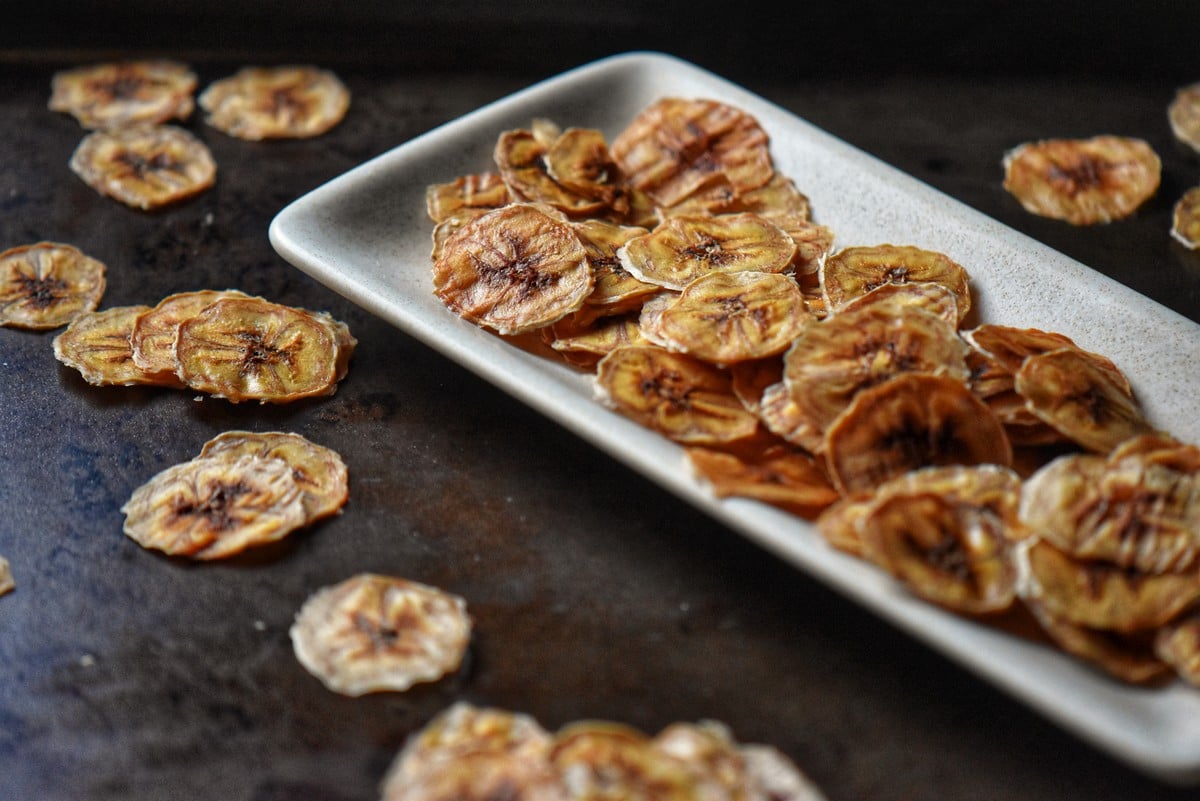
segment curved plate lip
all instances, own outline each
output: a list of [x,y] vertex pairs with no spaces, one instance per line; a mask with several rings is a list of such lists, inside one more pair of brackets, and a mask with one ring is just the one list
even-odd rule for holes
[[[272,245],[284,259],[341,295],[454,360],[732,528],[993,683],[1093,746],[1162,781],[1183,785],[1200,784],[1200,692],[1177,681],[1156,689],[1124,685],[1055,650],[956,616],[913,598],[874,568],[827,546],[809,522],[745,499],[717,500],[687,468],[680,447],[597,404],[589,379],[573,369],[517,347],[448,313],[433,296],[428,278],[431,225],[424,213],[425,186],[489,168],[490,148],[499,132],[542,115],[614,134],[642,107],[663,94],[715,97],[754,114],[768,132],[778,171],[791,176],[811,199],[816,220],[832,227],[841,245],[907,241],[947,253],[969,269],[981,320],[1062,331],[1086,348],[1107,354],[1127,372],[1152,421],[1170,421],[1173,433],[1189,441],[1200,441],[1200,389],[1193,366],[1200,354],[1200,325],[969,207],[717,75],[664,52],[636,51],[610,56],[551,77],[444,124],[387,151],[293,201],[273,219],[268,233]],[[1062,304],[1063,297],[1084,297],[1082,305]]]

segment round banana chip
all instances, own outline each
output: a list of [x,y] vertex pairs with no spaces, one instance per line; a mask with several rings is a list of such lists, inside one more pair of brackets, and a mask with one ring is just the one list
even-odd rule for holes
[[1003,159],[1004,177],[1003,186],[1027,211],[1040,216],[1062,220],[1075,225],[1088,225],[1112,222],[1130,216],[1157,191],[1161,180],[1161,161],[1152,148],[1142,139],[1109,135],[1083,139],[1052,139],[1022,144],[1008,152]]
[[200,457],[224,454],[251,455],[267,459],[281,459],[292,469],[293,477],[301,489],[308,523],[340,512],[349,495],[348,470],[340,455],[331,449],[312,442],[298,434],[287,432],[226,431],[204,444]]
[[53,342],[54,355],[58,361],[77,370],[88,383],[97,386],[128,386],[141,384],[165,386],[180,386],[173,373],[163,379],[157,374],[146,372],[134,362],[130,338],[136,319],[150,309],[141,305],[117,307],[86,313],[76,318]]
[[972,308],[968,273],[962,266],[944,254],[912,246],[883,244],[874,246],[857,246],[840,249],[824,260],[820,272],[822,289],[829,308],[833,312],[851,300],[886,284],[904,284],[920,282],[933,282],[941,285],[954,293],[959,322],[963,320]]
[[191,133],[177,126],[145,124],[91,132],[81,141],[70,159],[69,167],[92,189],[133,208],[152,210],[190,198],[210,188],[215,183],[216,165],[207,146]]
[[250,141],[315,137],[328,131],[342,121],[350,105],[350,93],[336,75],[329,71],[310,66],[280,66],[276,67],[246,67],[229,77],[213,82],[199,95],[199,104],[206,113],[206,123],[230,136]]
[[711,444],[737,441],[753,435],[759,426],[757,417],[745,409],[733,393],[729,374],[714,366],[684,354],[673,353],[656,346],[626,346],[615,349],[599,362],[595,381],[598,398],[612,409],[676,441],[687,444]]
[[529,130],[516,129],[501,133],[494,150],[494,161],[511,196],[517,201],[546,204],[573,216],[594,215],[606,207],[606,201],[600,192],[581,192],[572,187],[561,184],[548,171],[548,147]]
[[1177,140],[1200,153],[1200,82],[1179,88],[1168,108],[1168,120],[1172,131]]
[[247,400],[283,403],[309,397],[330,395],[335,392],[340,369],[339,343],[328,322],[309,312],[255,298],[224,298],[213,303],[180,324],[176,344],[179,377],[188,387],[235,403]]
[[1200,186],[1189,189],[1182,195],[1173,208],[1172,225],[1170,232],[1172,237],[1190,250],[1200,249]]
[[436,297],[463,318],[488,327],[503,335],[513,335],[535,330],[556,321],[581,308],[595,284],[586,251],[570,225],[552,217],[532,205],[517,203],[488,213],[467,223],[447,239],[432,271]]
[[649,232],[640,226],[629,226],[598,220],[590,219],[572,223],[572,227],[584,248],[594,273],[594,288],[585,303],[599,314],[618,314],[640,308],[645,299],[660,291],[661,287],[638,280],[624,269],[617,254],[620,248],[633,238]]
[[164,382],[184,386],[177,376],[178,364],[175,351],[175,344],[180,324],[219,299],[237,297],[245,298],[250,296],[237,290],[198,290],[173,294],[163,299],[136,319],[130,337],[133,362],[144,372],[159,378]]
[[1147,684],[1161,680],[1170,673],[1170,669],[1154,652],[1153,643],[1149,642],[1145,632],[1137,632],[1127,635],[1109,630],[1092,628],[1076,624],[1056,616],[1035,600],[1025,597],[1025,604],[1045,633],[1063,650],[1098,667],[1114,678],[1134,684]]
[[212,560],[228,557],[251,547],[278,541],[306,523],[307,517],[303,502],[303,493],[287,464],[281,460],[234,454],[193,459],[166,469],[135,490],[121,510],[126,516],[124,533],[143,547],[198,560]]
[[0,326],[38,330],[52,329],[66,325],[79,316],[96,308],[106,288],[105,265],[69,245],[50,242],[14,247],[0,253]]
[[434,223],[441,223],[465,211],[478,210],[487,211],[507,205],[510,201],[509,192],[500,174],[495,172],[486,172],[459,177],[451,182],[430,185],[426,191],[426,210],[429,217]]
[[172,119],[186,120],[194,109],[193,95],[197,84],[196,75],[185,65],[170,60],[139,60],[103,63],[61,71],[53,75],[49,110],[70,113],[84,128],[93,129],[118,127],[141,123],[162,123]]
[[879,304],[886,308],[892,309],[894,314],[902,314],[905,308],[918,308],[944,320],[952,327],[957,328],[960,319],[958,311],[958,296],[951,290],[942,284],[925,281],[913,283],[886,283],[848,301],[832,312],[829,316],[847,313],[863,307]]
[[290,632],[297,660],[330,690],[348,696],[387,691],[403,691],[418,683],[435,681],[458,669],[469,645],[472,623],[462,598],[437,588],[400,578],[364,572],[313,593],[299,611]]
[[838,499],[839,495],[818,463],[808,454],[786,445],[774,445],[746,450],[723,450],[705,447],[687,447],[685,454],[690,466],[709,486],[717,498],[735,497],[751,498],[810,517]]
[[710,273],[751,271],[769,273],[782,273],[788,268],[796,252],[795,243],[783,230],[765,218],[751,212],[716,216],[676,216],[668,218],[649,233],[629,240],[618,252],[621,264],[639,280],[678,291],[694,280]]

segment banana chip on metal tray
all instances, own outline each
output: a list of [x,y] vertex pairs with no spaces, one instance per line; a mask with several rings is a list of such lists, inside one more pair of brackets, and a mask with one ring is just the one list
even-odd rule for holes
[[180,324],[194,316],[215,301],[227,297],[250,297],[245,293],[235,290],[198,290],[175,293],[166,297],[135,319],[130,338],[133,362],[148,374],[160,376],[165,383],[174,383],[183,386],[177,374],[178,368],[175,346]]
[[0,253],[0,326],[37,330],[63,327],[79,316],[96,308],[106,288],[106,266],[73,246],[54,242],[40,242],[35,244],[14,247]]
[[181,386],[173,373],[165,377],[145,371],[134,362],[130,337],[137,318],[149,310],[145,305],[115,307],[87,313],[77,318],[52,341],[56,359],[69,367],[76,369],[89,384],[100,386],[127,386],[138,385]]
[[139,124],[95,131],[84,137],[71,156],[69,166],[78,177],[98,193],[140,210],[154,210],[183,201],[210,189],[216,181],[216,164],[207,146],[189,131],[173,125]]
[[97,63],[61,71],[53,75],[49,110],[69,113],[85,128],[91,129],[119,127],[140,123],[163,123],[173,119],[187,120],[194,109],[194,94],[197,84],[196,75],[185,64],[163,59]]
[[315,137],[328,131],[342,121],[350,106],[350,92],[334,73],[311,66],[286,65],[271,67],[245,67],[233,75],[213,82],[199,95],[199,104],[205,112],[205,121],[211,126],[233,137],[251,141]]

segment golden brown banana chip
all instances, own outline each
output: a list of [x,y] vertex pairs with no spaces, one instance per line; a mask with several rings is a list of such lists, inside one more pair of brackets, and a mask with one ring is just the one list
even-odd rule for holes
[[224,454],[251,455],[266,459],[281,459],[292,469],[293,477],[301,489],[308,522],[339,513],[349,496],[348,471],[340,455],[329,448],[316,444],[296,433],[274,432],[227,431],[206,442],[200,453],[200,457]]
[[[1105,356],[1079,348],[1073,340],[1060,333],[1031,328],[1021,328],[997,324],[985,323],[963,333],[963,337],[973,346],[995,361],[1011,375],[1015,376],[1028,357],[1066,348],[1079,349],[1079,355],[1107,372],[1125,394],[1132,395],[1132,390],[1127,379],[1115,364]],[[1011,388],[1011,383],[1002,389]]]
[[713,273],[699,278],[687,285],[677,299],[663,310],[657,329],[670,348],[719,365],[726,365],[764,358],[782,353],[811,319],[798,286],[789,276],[775,273],[740,272],[736,273]]
[[233,75],[213,82],[199,95],[199,104],[206,113],[205,123],[228,135],[250,141],[315,137],[328,131],[342,121],[350,106],[350,92],[334,73],[311,66],[286,65],[271,67],[245,67]]
[[680,293],[668,290],[661,290],[660,292],[650,297],[644,301],[639,313],[639,328],[643,337],[649,342],[665,349],[669,346],[668,340],[661,334],[660,325],[663,312],[673,304],[678,297]]
[[1027,406],[1032,413],[1072,441],[1092,451],[1104,453],[1130,437],[1153,432],[1136,401],[1126,390],[1126,385],[1109,369],[1100,365],[1077,348],[1064,348],[1028,357],[1015,375],[1014,390],[1026,400]]
[[741,497],[754,499],[810,517],[838,499],[838,492],[833,488],[823,470],[812,456],[786,444],[761,444],[756,447],[722,449],[694,446],[686,448],[685,455],[693,470],[707,483],[717,498]]
[[510,201],[508,190],[500,174],[495,172],[485,172],[462,176],[450,182],[429,185],[426,191],[426,210],[429,217],[434,223],[441,223],[464,211],[479,210],[490,210],[507,205]]
[[572,227],[584,248],[593,271],[595,287],[586,300],[586,305],[594,308],[595,313],[618,314],[640,308],[643,301],[662,289],[656,285],[643,282],[630,275],[621,264],[617,254],[620,248],[633,238],[647,233],[646,229],[639,226],[630,226],[594,219],[572,222]]
[[516,203],[488,213],[467,223],[447,239],[433,269],[434,292],[445,305],[465,319],[507,335],[525,333],[554,322],[579,309],[594,289],[594,279],[586,251],[570,226],[531,205]]
[[1168,119],[1170,127],[1176,139],[1196,151],[1200,153],[1200,82],[1179,88],[1168,107]]
[[15,582],[12,576],[10,564],[3,556],[0,556],[0,596],[1,596],[15,589]]
[[544,204],[554,207],[571,216],[584,216],[598,213],[606,207],[606,199],[597,196],[598,192],[584,193],[560,183],[549,173],[547,163],[549,148],[527,129],[513,129],[500,134],[494,149],[494,162],[512,198],[517,201]]
[[778,356],[742,362],[730,366],[729,370],[731,375],[733,392],[749,411],[758,413],[762,406],[763,395],[769,387],[782,381],[783,373],[783,359]]
[[1157,657],[1176,671],[1177,674],[1191,684],[1200,687],[1200,615],[1193,610],[1162,626],[1156,635],[1154,641],[1154,651]]
[[607,142],[602,132],[596,129],[572,127],[566,129],[549,145],[544,156],[546,171],[555,182],[571,191],[586,197],[592,197],[602,202],[604,208],[613,212],[620,218],[629,212],[629,200],[620,169],[612,159]]
[[746,410],[732,393],[731,380],[727,372],[684,354],[673,353],[655,346],[625,346],[614,350],[603,358],[597,366],[596,385],[599,399],[614,410],[676,441],[687,444],[712,444],[736,441],[754,435],[758,425],[757,417]]
[[576,324],[571,316],[542,329],[543,339],[552,349],[560,353],[567,362],[582,369],[593,370],[601,358],[617,348],[625,346],[650,344],[642,334],[637,317],[631,315],[599,318],[582,325]]
[[902,313],[901,308],[912,307],[920,309],[944,320],[953,328],[957,328],[959,320],[957,295],[942,284],[931,282],[904,283],[886,283],[848,301],[833,312],[830,316],[847,313],[863,307],[878,304],[885,308],[893,309],[893,313]]
[[629,240],[618,252],[622,265],[639,280],[678,291],[694,280],[712,272],[735,272],[748,271],[780,273],[787,269],[795,254],[796,245],[785,232],[767,219],[751,213],[712,216],[677,216],[668,218],[649,233]]
[[1200,249],[1200,185],[1186,191],[1179,199],[1173,208],[1172,225],[1170,232],[1171,236],[1189,250],[1195,250]]
[[630,185],[652,197],[661,206],[672,207],[716,180],[727,182],[735,195],[763,186],[774,174],[767,134],[752,116],[729,105],[707,99],[689,99],[669,97],[660,99],[642,110],[613,141],[609,150]]
[[861,539],[859,522],[871,509],[876,499],[874,491],[864,490],[843,495],[821,512],[816,522],[817,531],[828,544],[841,551],[859,557],[865,558],[865,548]]
[[171,294],[136,319],[130,337],[133,362],[146,374],[157,377],[165,383],[184,386],[177,375],[178,365],[175,350],[175,342],[180,324],[185,320],[189,319],[217,300],[228,297],[250,297],[239,290],[198,290]]
[[753,410],[771,433],[814,454],[820,454],[824,445],[824,427],[812,419],[798,401],[786,381],[782,379],[765,387],[756,409]]
[[844,493],[874,488],[888,479],[917,468],[929,466],[991,464],[1009,466],[1012,462],[1011,446],[1000,423],[982,401],[975,397],[962,381],[945,376],[905,372],[857,394],[826,432],[824,450],[833,482]]
[[138,60],[95,64],[61,71],[53,75],[49,110],[70,113],[86,129],[118,127],[141,123],[162,123],[172,119],[187,120],[194,108],[193,94],[198,83],[195,74],[185,65],[170,60]]
[[124,533],[143,547],[200,560],[220,559],[238,553],[247,548],[277,541],[303,525],[307,518],[303,503],[303,494],[288,465],[281,460],[231,454],[194,459],[166,469],[135,490],[121,510],[126,516]]
[[960,323],[970,311],[972,302],[968,274],[962,266],[944,254],[913,246],[884,244],[872,246],[857,246],[844,248],[827,257],[821,267],[821,286],[830,310],[835,311],[849,301],[885,284],[904,284],[918,282],[932,282],[940,284],[954,293]]
[[85,313],[76,318],[53,342],[54,355],[58,361],[77,370],[89,384],[100,386],[128,386],[141,384],[179,387],[180,383],[173,373],[166,377],[144,371],[133,360],[130,338],[136,319],[150,308],[141,305],[117,307]]
[[435,681],[458,669],[469,645],[472,623],[463,598],[423,583],[378,574],[362,573],[313,593],[300,608],[290,632],[296,658],[331,691],[350,696],[386,691],[403,691],[418,683]]
[[706,720],[698,723],[676,722],[670,724],[653,737],[652,743],[653,747],[696,768],[718,783],[729,795],[730,801],[756,797],[748,793],[750,779],[746,760],[739,745],[733,738],[727,726],[714,720]]
[[247,400],[284,403],[308,397],[328,395],[335,393],[340,368],[339,343],[328,322],[309,312],[255,298],[225,298],[212,303],[194,316],[180,323],[176,346],[179,377],[188,387],[235,403]]
[[82,140],[72,155],[68,166],[92,189],[133,208],[151,210],[179,202],[209,189],[215,183],[216,165],[207,146],[187,130],[175,126],[142,124],[114,129],[93,131]]
[[1170,673],[1170,668],[1154,654],[1153,644],[1144,632],[1125,634],[1105,629],[1095,629],[1073,623],[1051,613],[1035,600],[1025,599],[1025,604],[1045,633],[1063,650],[1098,667],[1114,678],[1134,684],[1148,684],[1164,678]]
[[1106,223],[1128,217],[1157,191],[1161,178],[1161,163],[1159,157],[1145,141],[1136,138],[1106,135],[1085,139],[1053,139],[1024,143],[1006,153],[1003,160],[1004,176],[1003,186],[1027,211],[1040,216],[1062,220],[1075,225],[1088,225]]
[[579,796],[569,795],[560,776],[544,760],[514,759],[506,754],[481,751],[464,754],[434,768],[422,771],[412,778],[384,782],[381,801],[497,801],[568,801]]
[[58,328],[67,324],[80,315],[96,308],[106,288],[106,266],[72,246],[53,242],[40,242],[35,244],[14,247],[0,253],[0,326],[39,330]]

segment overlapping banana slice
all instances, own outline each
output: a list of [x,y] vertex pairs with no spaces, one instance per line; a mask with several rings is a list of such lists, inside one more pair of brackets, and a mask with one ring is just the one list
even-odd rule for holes
[[1200,249],[1200,185],[1189,189],[1180,197],[1173,208],[1171,235],[1174,239],[1190,250]]
[[1155,636],[1153,647],[1156,656],[1180,676],[1193,685],[1200,686],[1200,615],[1193,609],[1161,627]]
[[106,266],[101,262],[88,256],[73,246],[50,241],[14,247],[0,253],[0,326],[38,330],[63,327],[82,314],[93,311],[97,307],[106,287]]
[[1086,139],[1051,139],[1021,144],[1006,153],[1003,160],[1004,176],[1003,186],[1028,212],[1078,225],[1101,224],[1127,218],[1158,191],[1161,179],[1161,160],[1144,140],[1129,137],[1105,135]]
[[196,290],[174,293],[159,301],[155,306],[136,318],[129,339],[134,364],[149,375],[160,377],[165,384],[175,383],[184,386],[177,375],[178,365],[175,346],[180,324],[194,316],[216,300],[228,297],[249,297],[246,293],[236,290]]
[[616,349],[625,346],[650,344],[643,334],[638,318],[632,315],[605,317],[596,319],[586,318],[576,321],[577,313],[542,329],[542,340],[561,355],[567,362],[582,369],[593,370],[601,358]]
[[370,573],[361,573],[312,593],[298,612],[290,633],[297,660],[331,691],[350,696],[387,691],[403,691],[419,683],[435,681],[460,667],[470,641],[472,623],[464,598],[429,585],[397,577]]
[[97,192],[136,209],[152,210],[180,202],[203,192],[213,186],[216,176],[216,164],[207,146],[187,130],[173,125],[140,124],[94,131],[85,137],[72,154],[69,165],[79,178]]
[[851,300],[884,285],[929,282],[940,284],[954,293],[959,322],[963,320],[972,307],[968,273],[962,266],[942,253],[908,245],[883,244],[872,246],[856,246],[844,248],[830,255],[821,266],[821,287],[831,313]]
[[510,194],[518,201],[546,204],[575,217],[598,213],[607,206],[602,192],[581,192],[574,187],[561,183],[549,173],[548,156],[549,148],[531,130],[515,129],[503,133],[498,139],[494,154],[495,163]]
[[741,448],[687,447],[684,453],[693,471],[706,482],[715,496],[722,498],[733,497],[752,498],[793,512],[804,517],[812,517],[838,499],[840,495],[830,482],[823,468],[810,454],[784,442],[765,441]]
[[206,113],[205,120],[211,126],[231,136],[249,141],[315,137],[328,131],[342,121],[350,105],[350,93],[338,77],[330,71],[302,64],[271,67],[245,67],[233,75],[213,82],[199,95],[199,104]]
[[53,75],[48,109],[71,114],[85,128],[91,129],[119,127],[139,123],[162,123],[173,119],[186,120],[194,109],[193,95],[197,85],[196,75],[186,65],[168,60],[137,60],[94,64],[61,71]]
[[433,222],[441,223],[465,212],[488,211],[508,204],[511,199],[508,189],[501,175],[497,172],[488,171],[459,177],[449,182],[430,185],[426,193],[426,213]]
[[12,575],[10,564],[3,556],[0,556],[0,596],[9,593],[15,589],[15,581]]
[[646,228],[619,224],[597,219],[590,219],[572,223],[572,228],[584,248],[593,273],[594,285],[592,293],[584,301],[594,315],[609,315],[622,314],[640,309],[644,301],[661,290],[659,286],[641,281],[633,276],[622,266],[618,253],[621,248],[632,239],[647,233]]
[[149,307],[140,305],[116,307],[88,313],[76,318],[66,329],[52,341],[56,359],[67,366],[76,369],[90,385],[129,386],[141,384],[165,386],[181,386],[172,372],[164,379],[157,374],[146,372],[134,362],[130,336],[138,317],[148,311]]
[[1200,82],[1179,88],[1168,107],[1168,120],[1175,139],[1200,153]]

